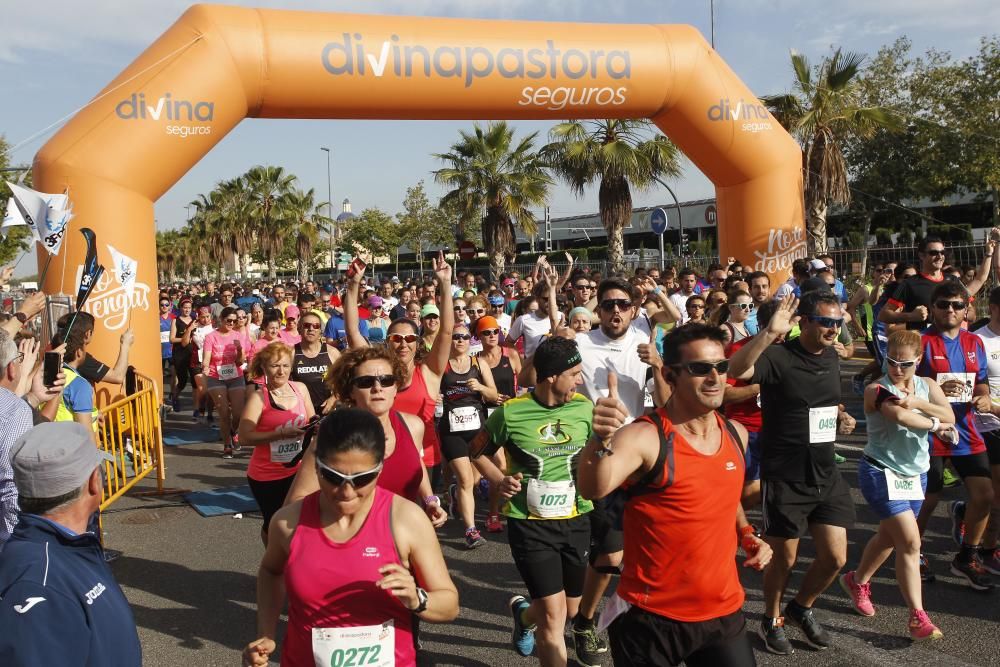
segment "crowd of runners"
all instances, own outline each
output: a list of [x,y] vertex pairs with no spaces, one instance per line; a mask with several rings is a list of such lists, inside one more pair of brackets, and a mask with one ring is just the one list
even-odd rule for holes
[[[987,238],[980,267],[947,267],[945,244],[931,236],[920,242],[915,263],[874,261],[856,289],[846,289],[830,256],[795,260],[783,285],[733,259],[698,272],[691,268],[639,269],[627,277],[568,267],[559,271],[542,256],[530,274],[509,273],[492,282],[472,271],[456,275],[441,255],[422,279],[372,279],[360,261],[338,283],[171,284],[160,291],[159,314],[167,409],[219,425],[222,458],[247,457],[249,485],[263,515],[264,554],[258,575],[258,627],[243,656],[246,665],[266,665],[276,646],[279,615],[288,602],[281,664],[413,664],[420,649],[420,623],[446,623],[460,614],[460,600],[434,532],[448,521],[460,522],[470,551],[503,531],[524,586],[509,601],[512,649],[545,665],[566,665],[569,643],[579,665],[598,666],[609,652],[616,665],[754,665],[750,631],[774,654],[792,654],[791,631],[820,651],[834,642],[813,605],[835,580],[847,593],[854,611],[869,618],[877,613],[870,580],[894,551],[894,574],[910,613],[902,633],[919,642],[943,637],[924,605],[922,588],[936,577],[922,551],[922,534],[950,475],[960,479],[967,499],[949,507],[957,550],[949,570],[972,589],[989,590],[1000,571],[1000,488],[1000,287],[986,294],[990,317],[977,321],[972,301],[992,277],[1000,229]],[[853,357],[861,340],[873,359],[852,381],[866,419],[867,440],[855,484],[880,522],[857,563],[848,563],[847,530],[855,525],[855,506],[834,444],[856,428],[841,388],[841,361]],[[29,404],[53,419],[87,420],[93,405],[19,382]],[[761,626],[747,630],[740,566],[760,570],[766,610]],[[60,385],[94,370],[82,332],[64,340],[70,354]],[[809,536],[816,555],[795,591],[786,590],[802,538]],[[17,363],[16,326],[0,336],[0,365]]]

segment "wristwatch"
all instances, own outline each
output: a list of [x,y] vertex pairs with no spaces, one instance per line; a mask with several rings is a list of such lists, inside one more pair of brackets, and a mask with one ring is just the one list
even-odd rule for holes
[[20,322],[22,326],[27,323],[28,317],[25,313],[21,312],[15,312],[12,316]]
[[420,587],[416,587],[416,591],[418,602],[418,606],[411,612],[418,615],[426,610],[429,597],[427,591]]

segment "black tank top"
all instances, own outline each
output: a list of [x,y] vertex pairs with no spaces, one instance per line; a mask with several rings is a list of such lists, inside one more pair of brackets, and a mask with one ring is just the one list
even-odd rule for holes
[[330,397],[331,393],[324,381],[325,376],[330,366],[329,357],[325,349],[321,348],[320,352],[314,357],[307,357],[302,350],[301,344],[295,344],[294,349],[294,355],[292,368],[291,379],[301,382],[306,386],[316,414],[321,414],[323,403]]
[[469,371],[462,373],[458,373],[453,370],[449,362],[442,377],[441,384],[441,391],[444,415],[441,424],[450,430],[448,416],[451,411],[459,408],[470,407],[476,407],[479,414],[481,423],[484,416],[484,406],[480,394],[467,386],[468,380],[475,379],[482,383],[482,376],[476,360],[472,358]]
[[[515,375],[506,348],[501,348],[502,352],[501,358],[496,367],[491,367],[494,382],[496,386],[498,393],[510,397],[515,397],[517,388]],[[484,360],[480,358],[481,364]]]
[[[180,343],[172,343],[172,353],[174,358],[181,357],[190,357],[192,353],[192,344],[185,346]],[[177,337],[182,337],[189,327],[196,323],[193,317],[188,323],[184,323],[184,321],[179,317],[175,319]]]

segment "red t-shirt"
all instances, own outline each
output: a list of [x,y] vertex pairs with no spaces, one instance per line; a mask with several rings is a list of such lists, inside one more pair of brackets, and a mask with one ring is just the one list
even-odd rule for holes
[[[759,432],[762,426],[761,415],[761,408],[758,402],[760,395],[739,402],[727,404],[723,409],[726,417],[743,425],[751,432]],[[750,341],[753,337],[749,337],[731,344],[727,349],[727,353],[730,357]],[[744,387],[749,386],[747,382],[728,377],[727,384],[736,387]]]

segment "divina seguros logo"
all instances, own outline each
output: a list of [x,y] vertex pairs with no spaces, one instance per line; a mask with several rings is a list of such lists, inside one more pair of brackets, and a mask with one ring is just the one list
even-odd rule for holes
[[709,121],[744,121],[741,127],[741,131],[754,133],[773,129],[771,122],[771,117],[766,107],[757,100],[750,102],[743,100],[738,100],[734,103],[727,99],[720,99],[718,104],[710,106],[707,113]]
[[[378,79],[389,74],[397,78],[432,77],[460,79],[468,89],[478,80],[498,75],[506,79],[595,79],[599,76],[626,81],[631,78],[631,56],[629,50],[614,50],[558,48],[554,40],[546,40],[544,48],[505,48],[495,49],[479,46],[438,46],[433,48],[417,44],[403,44],[399,35],[392,34],[389,39],[370,46],[361,34],[344,32],[339,41],[331,41],[322,49],[322,65],[333,76],[373,76]],[[627,88],[604,86],[531,86],[522,89],[518,105],[543,107],[552,110],[560,110],[570,106],[617,106],[625,103]]]
[[[115,110],[118,117],[124,120],[133,120],[170,121],[165,130],[168,135],[175,135],[184,138],[194,135],[210,135],[212,130],[211,125],[197,125],[192,123],[210,123],[214,118],[214,102],[175,99],[169,91],[150,104],[143,93],[133,94],[116,105]],[[179,125],[174,123],[188,123]]]

